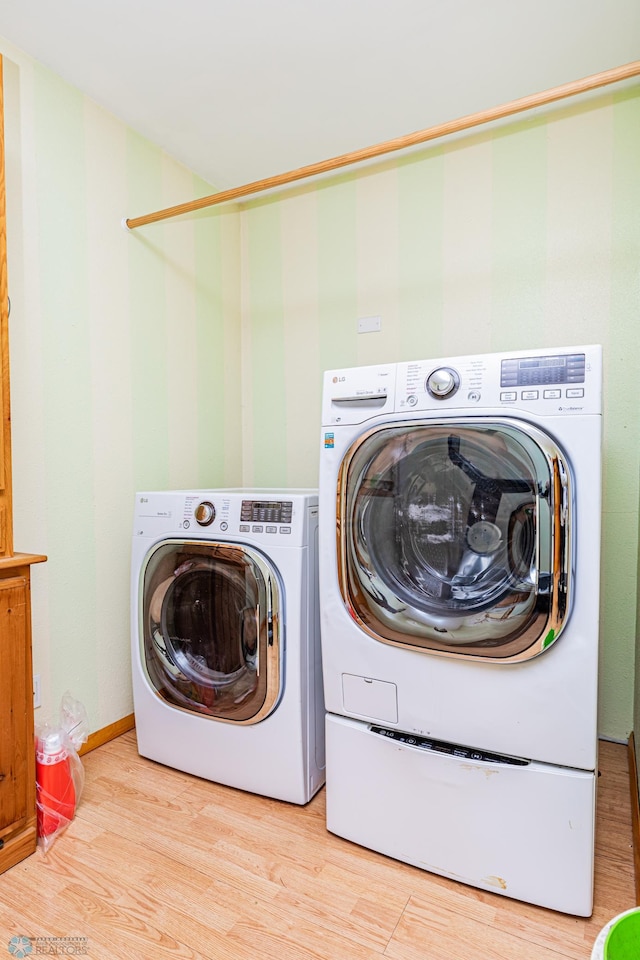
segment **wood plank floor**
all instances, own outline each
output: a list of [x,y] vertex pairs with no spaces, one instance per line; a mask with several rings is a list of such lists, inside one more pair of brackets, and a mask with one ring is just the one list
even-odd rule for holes
[[571,917],[470,888],[389,859],[327,833],[324,820],[324,789],[305,808],[251,795],[197,779],[138,757],[134,730],[84,756],[85,787],[75,820],[45,855],[40,851],[0,876],[0,953],[14,935],[59,939],[48,943],[50,953],[63,948],[62,938],[78,937],[89,958],[184,958],[222,960],[588,960],[598,932],[613,916],[635,904],[631,822],[626,746],[601,742],[594,915],[588,920]]

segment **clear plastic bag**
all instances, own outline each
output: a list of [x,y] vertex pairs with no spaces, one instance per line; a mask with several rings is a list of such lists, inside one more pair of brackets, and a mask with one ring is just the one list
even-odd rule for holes
[[36,796],[38,844],[45,853],[58,836],[63,832],[74,817],[84,784],[84,771],[78,752],[82,744],[87,740],[89,733],[88,719],[85,707],[66,692],[62,699],[58,722],[47,720],[36,726]]

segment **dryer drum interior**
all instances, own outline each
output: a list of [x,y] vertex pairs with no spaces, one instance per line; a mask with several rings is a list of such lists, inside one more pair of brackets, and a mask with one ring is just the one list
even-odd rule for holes
[[156,547],[149,558],[143,575],[143,653],[147,676],[155,689],[168,703],[219,719],[254,723],[268,714],[280,694],[278,584],[265,559],[247,547],[223,543],[193,543],[170,541]]
[[372,636],[387,642],[424,647],[447,654],[498,659],[523,659],[541,652],[557,639],[568,611],[570,552],[569,470],[564,457],[544,434],[532,427],[521,428],[509,423],[468,421],[463,424],[419,423],[375,429],[355,444],[345,457],[338,482],[345,523],[338,525],[339,576],[343,598],[348,610]]

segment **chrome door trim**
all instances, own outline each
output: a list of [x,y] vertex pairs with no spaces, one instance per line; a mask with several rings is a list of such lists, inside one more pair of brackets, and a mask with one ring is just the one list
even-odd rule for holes
[[213,721],[241,725],[257,724],[271,714],[281,699],[283,682],[282,657],[284,650],[282,596],[283,592],[278,573],[267,557],[248,545],[233,541],[203,540],[176,538],[167,538],[153,544],[145,556],[141,566],[138,581],[138,643],[141,662],[147,680],[152,690],[160,700],[172,708],[193,715],[196,711],[167,700],[157,688],[148,672],[145,653],[145,643],[146,627],[144,622],[145,614],[144,582],[147,568],[156,551],[165,546],[215,548],[238,551],[247,556],[260,571],[266,586],[267,600],[267,609],[263,612],[259,610],[266,634],[266,663],[258,662],[256,675],[266,674],[265,699],[256,714],[245,719],[198,713],[197,715]]
[[[567,623],[571,610],[573,590],[574,534],[573,528],[574,482],[568,459],[549,435],[534,425],[516,418],[460,417],[453,419],[427,419],[387,421],[359,435],[348,448],[339,466],[336,493],[336,532],[337,574],[340,593],[348,613],[361,629],[375,640],[412,650],[421,649],[440,656],[493,663],[515,663],[527,660],[546,652],[558,639]],[[480,427],[502,429],[526,435],[541,451],[546,462],[551,480],[550,555],[552,559],[548,609],[536,609],[531,620],[515,640],[510,640],[501,646],[502,656],[483,653],[476,643],[450,645],[389,629],[386,635],[370,628],[358,613],[350,587],[348,551],[348,527],[352,519],[346,516],[348,491],[347,479],[350,466],[358,450],[371,437],[387,430],[412,430],[431,427],[450,430]],[[539,542],[535,548],[539,557]],[[540,536],[536,525],[537,541]]]

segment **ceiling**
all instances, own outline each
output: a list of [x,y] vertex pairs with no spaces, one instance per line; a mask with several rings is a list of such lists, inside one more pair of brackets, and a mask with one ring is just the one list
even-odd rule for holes
[[251,0],[113,0],[97,3],[86,0],[1,0],[0,35],[48,67],[207,180],[216,190],[237,186],[413,132],[640,59],[640,3],[636,0],[487,0]]

